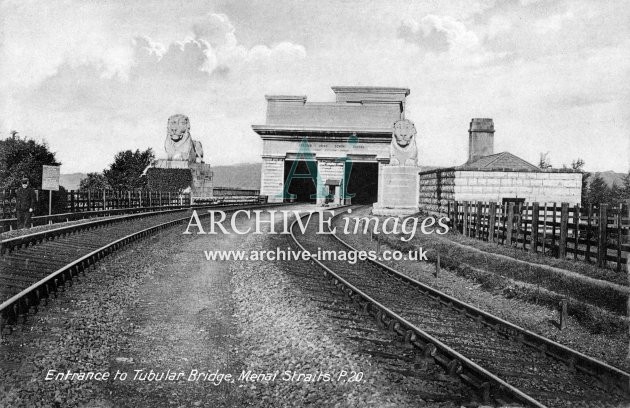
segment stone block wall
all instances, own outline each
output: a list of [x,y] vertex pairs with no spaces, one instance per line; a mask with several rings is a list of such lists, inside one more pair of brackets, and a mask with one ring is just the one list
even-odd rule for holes
[[421,172],[419,176],[419,208],[427,212],[444,213],[447,211],[448,202],[454,200],[455,175],[455,171],[446,169],[448,170],[437,170],[426,172]]
[[209,164],[201,163],[190,163],[190,169],[192,173],[192,192],[194,197],[208,198],[213,196],[213,173]]
[[578,172],[561,172],[511,171],[507,170],[499,171],[466,170],[450,169],[441,169],[419,173],[419,203],[420,209],[431,213],[447,213],[448,202],[463,201],[502,202],[503,198],[524,198],[525,202],[554,203],[566,202],[571,205],[580,204],[581,197],[582,174]]
[[503,198],[524,198],[525,202],[556,203],[566,202],[572,205],[581,203],[581,192],[582,174],[577,172],[543,172],[511,171],[485,171],[455,170],[454,200],[460,201],[470,201],[501,202]]
[[268,196],[268,202],[281,202],[284,200],[278,195],[282,194],[284,185],[284,158],[280,158],[264,157],[263,160],[261,176],[261,189],[260,194],[263,196]]
[[378,201],[374,203],[372,212],[374,215],[395,216],[404,216],[413,214],[418,212],[419,207],[417,191],[419,183],[419,171],[417,167],[413,166],[406,166],[384,165],[379,167],[378,184]]

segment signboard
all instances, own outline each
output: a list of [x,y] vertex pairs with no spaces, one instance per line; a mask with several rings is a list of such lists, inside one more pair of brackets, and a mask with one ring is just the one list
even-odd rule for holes
[[43,165],[42,178],[42,190],[52,190],[59,191],[60,166],[53,166]]

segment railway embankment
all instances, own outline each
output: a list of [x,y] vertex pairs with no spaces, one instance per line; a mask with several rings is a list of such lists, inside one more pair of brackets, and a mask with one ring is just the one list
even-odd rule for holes
[[[630,368],[627,358],[628,322],[626,315],[627,288],[604,281],[582,276],[572,272],[568,274],[551,272],[548,267],[486,252],[473,248],[469,249],[456,242],[430,235],[417,234],[410,242],[403,242],[395,235],[373,235],[360,233],[355,235],[342,235],[343,239],[359,248],[374,250],[398,249],[404,252],[421,246],[427,253],[428,261],[421,262],[400,260],[386,262],[409,276],[457,298],[521,326],[625,370]],[[566,298],[568,302],[569,324],[563,331],[558,329],[559,302]],[[352,217],[369,215],[369,207],[353,212]],[[438,251],[440,255],[440,273],[436,276],[436,263]],[[342,219],[335,221],[341,226]]]

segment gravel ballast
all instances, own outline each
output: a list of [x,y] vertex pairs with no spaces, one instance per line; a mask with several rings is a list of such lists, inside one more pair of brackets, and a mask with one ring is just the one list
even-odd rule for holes
[[[170,406],[242,406],[245,402],[237,388],[223,383],[217,386],[212,381],[187,381],[192,370],[203,372],[236,372],[241,369],[233,351],[237,349],[228,263],[208,263],[203,256],[203,249],[232,249],[239,236],[182,236],[184,226],[177,226],[130,246],[115,255],[107,257],[75,285],[45,306],[24,325],[20,325],[0,344],[0,406],[34,406],[139,407]],[[51,369],[61,372],[106,372],[111,374],[107,381],[77,380],[45,381],[46,376]],[[140,381],[140,377],[152,371],[156,373],[167,371],[186,374],[177,381]],[[127,373],[126,381],[112,380],[117,372]],[[135,381],[136,370],[142,370]]]
[[[408,261],[388,261],[384,262],[399,271],[417,280],[511,322],[541,335],[627,371],[630,370],[630,364],[627,358],[628,346],[628,334],[594,334],[582,326],[575,318],[569,317],[567,328],[563,330],[557,329],[558,310],[516,298],[506,298],[503,293],[484,289],[481,284],[467,279],[443,267],[439,277],[435,278],[435,264],[426,262]],[[355,247],[366,250],[375,250],[377,246],[376,240],[372,241],[369,234],[343,235],[339,236]],[[364,208],[352,213],[351,217],[369,216],[370,208]],[[514,290],[518,291],[522,282],[512,282]],[[381,249],[393,249],[382,242]]]
[[[363,381],[349,383],[342,381],[275,381],[252,384],[247,387],[254,400],[261,401],[267,406],[363,406],[386,407],[422,406],[426,403],[414,395],[413,388],[404,376],[393,374],[380,364],[360,345],[353,344],[348,340],[361,331],[347,329],[347,322],[327,320],[321,308],[302,286],[306,283],[287,269],[302,270],[307,268],[295,262],[235,262],[233,280],[242,347],[249,351],[243,363],[250,370],[257,372],[270,372],[311,373],[316,376],[330,372],[332,378],[337,378],[342,371],[362,373]],[[289,237],[249,235],[241,245],[242,249],[257,248],[274,250],[278,246],[285,247],[290,244]],[[329,307],[353,307],[347,299],[338,299],[330,302]],[[460,406],[449,403],[433,402],[428,406]],[[378,332],[371,323],[361,323],[362,327]],[[446,383],[458,382],[442,375],[441,379]],[[356,313],[351,320],[362,320]],[[389,334],[382,329],[380,333]]]
[[[421,382],[411,373],[400,373],[362,348],[362,342],[351,337],[362,337],[382,346],[383,353],[395,353],[398,346],[390,333],[377,327],[368,317],[345,310],[345,320],[334,321],[323,310],[328,307],[335,311],[352,309],[350,303],[331,294],[331,303],[323,303],[304,291],[305,281],[295,273],[304,269],[297,262],[247,261],[207,261],[202,251],[217,249],[274,249],[290,245],[289,237],[280,235],[182,235],[184,226],[177,226],[131,245],[100,262],[64,292],[44,306],[23,325],[17,325],[0,345],[0,407],[103,407],[206,406],[373,406],[377,407],[432,406],[460,406],[451,402],[424,402],[413,393]],[[87,379],[54,380],[54,375],[69,372],[110,373],[106,381]],[[231,374],[234,381],[187,380],[193,371],[208,374]],[[436,380],[448,388],[461,392],[457,380],[440,374]],[[247,381],[238,377],[247,374],[275,374],[274,379]],[[185,372],[184,377],[174,380],[155,380],[156,374]],[[127,373],[127,379],[114,378],[117,373]],[[245,229],[248,221],[241,219],[238,224]],[[339,379],[343,370],[348,377]],[[50,381],[45,379],[54,370]]]

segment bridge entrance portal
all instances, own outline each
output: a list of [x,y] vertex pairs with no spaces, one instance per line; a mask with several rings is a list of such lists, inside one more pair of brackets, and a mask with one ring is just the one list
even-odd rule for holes
[[[350,172],[349,179],[347,185],[347,191],[349,195],[355,194],[351,199],[352,204],[372,204],[377,201],[378,193],[378,170],[379,166],[377,162],[372,163],[368,162],[362,163],[353,163]],[[348,170],[346,169],[346,175]]]
[[[269,202],[284,202],[283,193],[296,194],[295,201],[315,203],[319,205],[340,205],[352,203],[370,204],[377,201],[379,166],[389,164],[394,122],[405,118],[406,98],[409,94],[409,88],[385,87],[357,87],[336,86],[332,89],[335,95],[334,102],[309,102],[304,95],[266,95],[267,107],[265,124],[251,126],[263,141],[261,181],[261,195],[268,197]],[[315,173],[313,178],[292,178],[287,189],[285,183],[295,161],[305,159],[314,166],[307,166],[305,162],[298,163],[298,167],[294,173],[301,174]],[[346,173],[350,162],[352,167],[348,178]],[[348,194],[354,194],[354,198],[348,199]]]
[[[315,180],[317,180],[317,165],[312,164],[309,166],[305,160],[300,160],[296,161],[292,160],[284,160],[284,180],[290,183],[288,187],[285,191],[296,196],[294,199],[285,198],[284,202],[295,202],[316,203],[316,187]],[[288,179],[294,164],[297,164],[293,172],[294,175],[290,181]],[[315,172],[315,174],[311,174],[311,170]],[[310,174],[313,177],[306,177]]]

